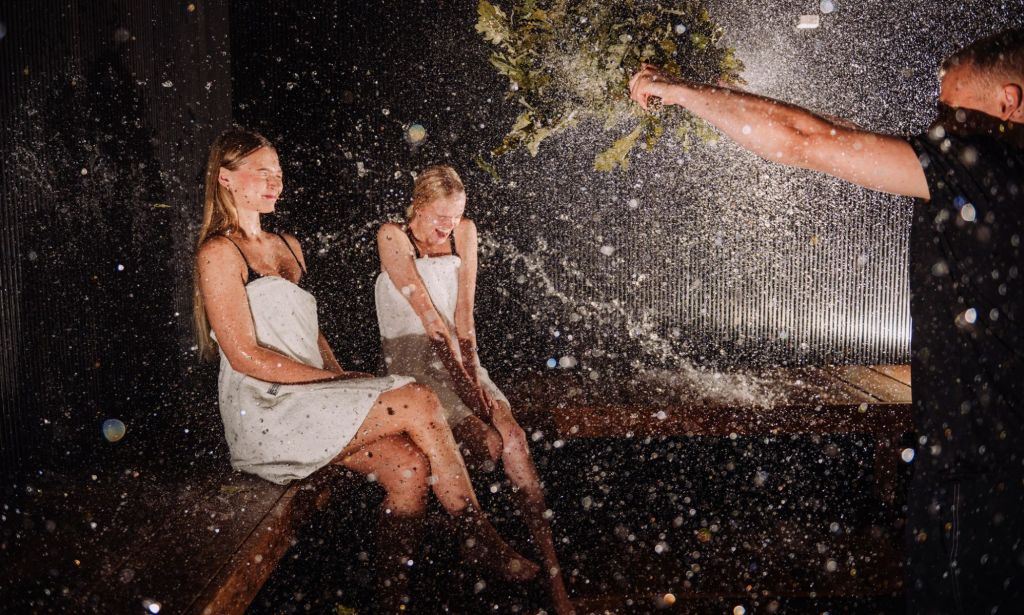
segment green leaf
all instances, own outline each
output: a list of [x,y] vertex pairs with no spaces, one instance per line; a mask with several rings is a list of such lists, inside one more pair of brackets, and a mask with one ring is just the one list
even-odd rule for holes
[[539,151],[539,147],[542,141],[552,133],[552,128],[543,127],[545,128],[537,128],[526,142],[526,146],[531,155],[535,157]]
[[515,132],[523,130],[533,123],[533,119],[530,111],[523,111],[517,118],[510,132]]
[[490,63],[497,69],[499,73],[506,76],[511,80],[521,85],[527,80],[524,71],[519,67],[515,61],[511,60],[502,54],[492,54],[489,59]]
[[494,165],[487,162],[481,155],[477,155],[474,161],[478,167],[492,177],[492,179],[496,182],[500,181],[500,178]]
[[626,169],[630,166],[628,156],[643,132],[643,125],[638,125],[634,130],[625,136],[618,139],[606,150],[598,154],[594,160],[594,170],[602,172],[609,172],[619,168]]
[[509,37],[509,25],[507,15],[497,6],[492,4],[486,0],[480,0],[478,4],[478,20],[475,27],[476,31],[482,34],[485,40],[493,44],[498,45],[504,43]]

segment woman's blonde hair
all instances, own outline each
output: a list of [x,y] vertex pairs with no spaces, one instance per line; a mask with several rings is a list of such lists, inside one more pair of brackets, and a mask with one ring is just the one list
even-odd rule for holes
[[[238,214],[232,195],[219,181],[220,169],[237,170],[247,156],[264,147],[273,149],[271,143],[259,133],[241,128],[234,128],[221,133],[211,146],[206,168],[203,219],[197,242],[197,252],[209,238],[228,233],[238,231]],[[199,284],[198,263],[196,258],[193,280],[193,293],[194,299],[193,320],[200,358],[211,360],[216,356],[216,346],[210,335],[210,329]]]
[[407,222],[413,220],[419,207],[438,198],[448,197],[456,194],[465,193],[465,187],[455,169],[447,165],[436,165],[428,167],[418,174],[414,183],[412,201],[406,212]]

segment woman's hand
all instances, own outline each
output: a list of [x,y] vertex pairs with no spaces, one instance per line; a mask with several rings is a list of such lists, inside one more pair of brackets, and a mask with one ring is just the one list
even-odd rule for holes
[[485,422],[490,420],[491,414],[491,409],[476,382],[472,379],[458,359],[455,350],[451,344],[451,337],[446,330],[444,335],[436,338],[432,336],[428,338],[435,355],[439,358],[449,374],[455,391],[463,403]]

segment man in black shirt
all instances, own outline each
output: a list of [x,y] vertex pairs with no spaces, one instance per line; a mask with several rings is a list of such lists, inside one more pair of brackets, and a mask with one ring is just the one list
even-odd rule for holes
[[690,83],[647,65],[630,80],[630,96],[646,109],[651,97],[689,109],[756,154],[779,163],[821,171],[875,190],[915,197],[910,246],[910,270],[914,420],[918,441],[908,502],[908,605],[911,613],[1006,613],[1024,611],[1024,304],[1024,272],[1020,272],[1024,220],[1024,30],[1014,29],[977,41],[942,63],[939,118],[926,133],[908,139],[871,133],[782,102],[726,88]]

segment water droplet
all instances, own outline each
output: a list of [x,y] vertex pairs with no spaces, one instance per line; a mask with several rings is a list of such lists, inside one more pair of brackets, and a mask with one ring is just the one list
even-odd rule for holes
[[752,127],[749,125],[744,125],[741,130],[744,135],[750,135],[752,131]]
[[174,86],[174,85],[173,81],[169,80],[165,80],[161,85],[165,88],[170,88]]
[[552,357],[552,358],[547,359],[546,364],[547,368],[555,368],[558,364],[558,360]]
[[615,250],[613,246],[608,245],[604,245],[599,248],[601,253],[606,256],[610,256],[614,254]]
[[967,222],[971,222],[975,221],[976,217],[976,211],[973,205],[968,203],[961,208],[960,213],[961,218]]
[[117,419],[108,419],[103,422],[102,427],[103,436],[110,442],[118,442],[123,438],[126,432],[126,427],[124,423]]
[[903,448],[900,454],[901,459],[906,463],[912,462],[915,456],[915,450],[912,448]]
[[413,145],[421,143],[426,137],[427,133],[425,127],[417,123],[412,123],[406,130],[405,138],[407,142]]
[[832,13],[835,9],[835,3],[831,0],[822,0],[819,6],[821,14],[828,14]]
[[970,324],[974,324],[977,320],[977,312],[975,308],[969,308],[963,313],[963,317],[966,322]]
[[674,30],[677,35],[681,35],[685,33],[686,31],[686,27],[684,24],[680,23],[675,25]]

